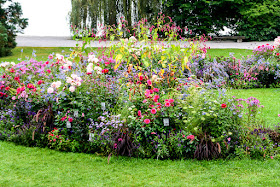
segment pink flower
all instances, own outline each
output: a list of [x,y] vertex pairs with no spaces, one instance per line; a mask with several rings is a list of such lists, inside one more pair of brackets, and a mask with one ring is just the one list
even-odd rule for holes
[[69,122],[72,122],[73,120],[70,116],[68,119]]
[[53,59],[53,55],[51,53],[48,57],[49,59]]
[[159,89],[158,88],[154,88],[153,91],[155,92],[159,92]]
[[49,73],[51,73],[51,70],[47,69],[49,70],[45,70]]
[[152,114],[156,114],[157,110],[153,108],[151,111]]
[[195,136],[194,135],[191,135],[187,136],[187,139],[190,139],[192,142],[195,138]]
[[16,100],[16,97],[14,96],[13,95],[12,100]]
[[278,114],[278,117],[280,117],[280,114]]
[[154,98],[154,99],[158,100],[159,99],[159,95],[155,95]]
[[141,111],[139,109],[138,114],[139,115],[137,116],[142,117]]
[[40,80],[36,83],[39,85],[40,85],[44,82],[41,80]]
[[150,87],[152,84],[151,80],[147,80],[147,83]]
[[151,134],[156,134],[156,132],[151,132]]
[[143,79],[143,76],[139,76],[140,81],[144,80]]
[[149,124],[150,123],[150,119],[146,119],[145,118],[144,123]]
[[169,103],[173,103],[175,101],[173,99],[169,99]]
[[172,105],[168,102],[166,102],[165,105],[165,107],[170,107]]
[[145,99],[144,98],[143,103],[146,103],[147,101],[147,99]]
[[114,146],[115,150],[117,147],[117,143],[115,143]]
[[272,159],[273,159],[273,156],[269,157]]
[[121,140],[122,142],[122,138],[118,138],[119,143]]
[[65,121],[67,117],[65,116],[61,118],[61,121]]

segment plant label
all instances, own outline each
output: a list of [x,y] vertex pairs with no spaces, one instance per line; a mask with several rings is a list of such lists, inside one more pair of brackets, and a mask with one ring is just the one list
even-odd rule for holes
[[89,133],[89,141],[92,141],[94,137],[94,134],[93,133]]
[[66,127],[69,128],[71,128],[71,124],[68,120],[66,123]]
[[105,104],[105,102],[101,102],[101,109],[104,111],[106,109]]
[[74,117],[78,117],[78,110],[75,110],[74,113]]
[[169,126],[169,118],[163,118],[164,127],[165,126]]

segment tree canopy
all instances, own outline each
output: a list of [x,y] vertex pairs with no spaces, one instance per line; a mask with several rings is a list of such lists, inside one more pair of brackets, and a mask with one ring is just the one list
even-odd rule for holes
[[[16,34],[23,31],[23,29],[27,27],[28,23],[28,19],[24,18],[20,18],[22,17],[22,10],[20,4],[17,2],[12,2],[12,0],[0,0],[0,42],[1,40],[0,49],[0,57],[2,56],[6,56],[11,54],[11,50],[16,47],[16,41],[15,43]],[[4,8],[4,4],[8,2],[10,2],[10,4],[6,7],[8,8]]]
[[233,30],[232,35],[243,35],[250,40],[271,40],[280,34],[280,0],[72,0],[72,10],[70,18],[70,22],[78,28],[82,28],[87,27],[96,28],[99,23],[107,25],[112,25],[117,23],[120,19],[122,17],[128,21],[128,25],[131,25],[140,19],[145,18],[152,23],[156,18],[159,12],[171,17],[178,26],[185,27],[191,30],[190,35],[198,35],[205,34],[207,35],[211,33],[217,34],[226,27]]

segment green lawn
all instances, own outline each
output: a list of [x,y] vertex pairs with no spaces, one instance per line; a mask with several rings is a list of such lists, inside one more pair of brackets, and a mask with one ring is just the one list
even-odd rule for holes
[[[18,62],[20,58],[22,60],[23,60],[27,58],[35,58],[40,61],[41,60],[47,60],[48,55],[52,53],[68,54],[71,52],[69,47],[17,47],[11,51],[13,52],[12,56],[4,57],[0,57],[0,62],[6,62],[4,61],[14,62]],[[242,49],[209,49],[206,56],[210,56],[212,58],[217,56],[221,56],[228,57],[230,53],[234,53],[235,58],[241,58],[244,56],[252,55],[252,50]],[[36,58],[32,54],[35,49]]]
[[149,159],[142,159],[123,157],[113,157],[108,165],[107,158],[87,154],[59,152],[47,149],[16,146],[12,143],[0,142],[0,186],[276,186],[280,185],[280,173],[279,171],[280,165],[279,161],[270,159],[265,161],[251,160],[234,160],[202,161],[186,160],[172,161],[168,160],[164,161]]
[[253,50],[245,49],[208,49],[207,52],[207,56],[206,54],[207,58],[209,56],[212,58],[219,56],[229,57],[229,54],[232,53],[234,54],[234,58],[235,57],[238,59],[242,59],[243,56],[246,57],[253,54]]
[[[16,47],[16,48],[12,50],[12,56],[2,57],[0,58],[0,62],[6,62],[4,61],[13,62],[11,61],[16,62],[21,61],[18,59],[24,60],[27,58],[32,58],[38,60],[38,61],[43,60],[47,60],[49,55],[50,54],[55,53],[66,54],[70,54],[71,52],[69,47]],[[31,53],[35,52],[36,57]]]
[[257,98],[264,107],[262,113],[267,125],[272,126],[272,125],[276,125],[280,123],[280,117],[278,117],[278,114],[280,114],[280,88],[270,89],[272,88],[265,88],[263,89],[251,89],[235,90],[233,89],[229,91],[230,96],[231,95],[235,95],[237,98],[241,98],[246,99],[250,97],[253,97]]

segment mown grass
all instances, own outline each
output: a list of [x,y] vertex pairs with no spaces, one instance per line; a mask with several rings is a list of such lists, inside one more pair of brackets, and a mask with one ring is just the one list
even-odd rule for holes
[[267,126],[279,125],[280,121],[280,117],[278,117],[278,114],[280,114],[280,88],[264,88],[262,89],[245,89],[239,90],[233,89],[229,90],[229,94],[233,96],[234,94],[237,98],[241,98],[246,99],[250,97],[254,97],[258,99],[259,100],[261,105],[264,105],[264,108],[262,110],[262,115],[265,121]]
[[[11,51],[14,53],[10,56],[0,58],[0,62],[6,62],[4,61],[13,62],[17,62],[21,60],[25,60],[26,58],[30,59],[31,58],[36,58],[36,60],[47,60],[48,55],[54,53],[66,54],[70,54],[71,52],[69,47],[17,47]],[[244,56],[253,55],[252,50],[242,49],[209,49],[207,52],[207,57],[209,57],[213,58],[219,56],[221,56],[228,57],[230,53],[234,53],[235,58],[241,58]],[[35,50],[36,57],[32,54]],[[74,48],[75,47],[71,48],[74,49]]]
[[[50,54],[55,53],[66,54],[70,54],[71,52],[69,47],[17,47],[12,50],[12,54],[13,53],[11,56],[3,57],[0,58],[0,62],[6,62],[4,61],[12,62],[12,61],[16,63],[22,60],[28,59],[32,58],[38,60],[38,61],[43,60],[47,60],[49,55]],[[35,53],[36,56],[35,56],[31,53]]]
[[265,161],[255,160],[223,160],[209,161],[181,160],[175,161],[167,160],[163,161],[150,159],[143,159],[123,157],[112,157],[109,165],[106,158],[93,155],[78,153],[70,153],[58,152],[53,150],[38,148],[31,148],[20,146],[15,146],[14,144],[6,142],[0,142],[0,186],[279,186],[280,182],[279,161],[270,159]]
[[230,53],[233,53],[234,57],[238,59],[242,59],[242,57],[247,57],[249,54],[249,56],[253,54],[253,50],[245,49],[208,49],[207,51],[207,55],[205,56],[209,57],[210,56],[212,58],[217,57],[221,57],[221,56],[225,57],[229,57]]

